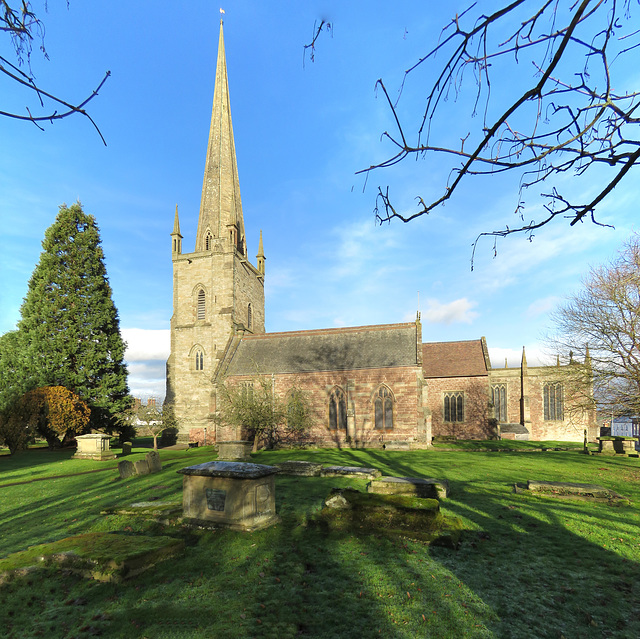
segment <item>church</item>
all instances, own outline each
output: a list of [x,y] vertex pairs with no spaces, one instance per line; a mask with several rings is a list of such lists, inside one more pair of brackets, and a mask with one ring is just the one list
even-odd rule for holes
[[590,440],[596,436],[595,414],[572,405],[560,366],[528,367],[523,348],[521,367],[492,369],[485,337],[476,340],[424,343],[420,316],[408,323],[274,333],[265,333],[265,257],[261,231],[255,265],[249,259],[243,217],[232,124],[223,33],[221,21],[212,113],[194,252],[184,253],[177,206],[171,240],[173,272],[173,315],[171,319],[171,350],[167,365],[167,405],[173,408],[181,439],[209,443],[241,439],[243,435],[216,420],[218,385],[225,381],[249,384],[258,376],[269,376],[273,392],[284,398],[294,387],[302,390],[309,401],[313,419],[311,438],[319,446],[341,446],[415,448],[429,447],[434,438],[485,439],[498,437],[540,440],[582,441],[586,429]]

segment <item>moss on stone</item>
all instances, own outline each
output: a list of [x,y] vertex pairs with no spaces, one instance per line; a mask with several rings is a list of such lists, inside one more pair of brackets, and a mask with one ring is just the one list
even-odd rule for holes
[[184,542],[167,536],[154,537],[116,533],[87,533],[32,547],[0,560],[0,583],[12,574],[19,574],[38,567],[56,564],[80,573],[84,576],[103,581],[115,581],[138,574],[158,562],[178,554],[184,548]]
[[393,537],[402,536],[425,542],[456,547],[463,529],[462,521],[458,518],[445,516],[440,513],[438,500],[402,495],[387,495],[371,493],[362,493],[353,489],[333,489],[320,513],[313,519],[314,523],[328,530],[358,533],[374,533]]

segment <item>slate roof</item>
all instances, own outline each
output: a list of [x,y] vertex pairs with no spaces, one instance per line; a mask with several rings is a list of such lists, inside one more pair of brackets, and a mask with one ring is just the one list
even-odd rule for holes
[[481,340],[423,343],[423,368],[425,378],[444,378],[453,377],[484,376],[488,375],[487,367],[483,351]]
[[265,334],[244,337],[233,354],[227,371],[228,375],[248,375],[278,373],[295,373],[411,366],[417,366],[416,347],[416,323],[397,324]]

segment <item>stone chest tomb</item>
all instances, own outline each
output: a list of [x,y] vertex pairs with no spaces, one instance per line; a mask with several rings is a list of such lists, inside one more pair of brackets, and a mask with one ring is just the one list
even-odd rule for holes
[[213,461],[184,468],[177,471],[183,475],[183,516],[191,525],[220,526],[249,532],[267,527],[279,521],[275,508],[275,474],[279,471],[275,467],[257,464],[223,461]]
[[96,433],[76,436],[77,446],[77,450],[73,457],[75,459],[111,460],[117,457],[110,448],[110,435]]

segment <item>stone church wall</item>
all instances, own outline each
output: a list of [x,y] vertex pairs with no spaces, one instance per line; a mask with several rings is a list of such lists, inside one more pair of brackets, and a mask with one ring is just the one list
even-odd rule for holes
[[[340,447],[352,445],[372,447],[382,447],[385,443],[398,442],[413,442],[419,439],[418,433],[424,432],[424,415],[420,405],[421,391],[418,380],[421,376],[420,367],[398,367],[394,368],[318,372],[274,375],[274,390],[283,399],[294,386],[304,392],[310,404],[313,426],[310,434],[316,445],[324,447]],[[374,428],[375,422],[373,403],[374,395],[383,383],[389,388],[394,397],[393,430],[378,430]],[[348,426],[347,431],[329,429],[329,402],[330,394],[336,386],[342,387],[347,396]],[[237,434],[230,429],[218,426],[218,440],[223,441],[225,437],[237,438]],[[238,376],[230,379],[233,384],[251,381],[250,376]],[[193,431],[194,438],[200,434]]]
[[[459,439],[489,439],[495,435],[495,430],[488,424],[489,412],[488,414],[489,390],[488,377],[484,376],[480,377],[432,378],[425,380],[428,406],[431,412],[432,433],[434,437],[442,436],[455,437]],[[444,400],[446,392],[462,392],[464,396],[464,419],[460,422],[445,422],[444,407]]]

